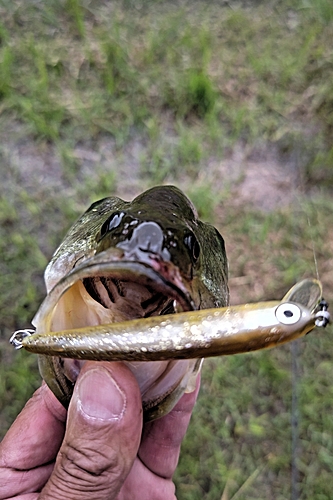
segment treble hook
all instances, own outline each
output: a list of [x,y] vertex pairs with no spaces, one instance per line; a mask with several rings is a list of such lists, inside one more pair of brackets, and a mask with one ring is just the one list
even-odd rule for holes
[[22,341],[27,337],[35,333],[35,330],[29,329],[21,329],[23,330],[18,330],[13,333],[9,341],[14,347],[17,350],[22,348],[23,346]]
[[316,317],[315,323],[317,327],[326,327],[327,325],[330,321],[330,314],[328,311],[328,304],[323,298],[319,304],[319,311],[316,313],[315,317]]

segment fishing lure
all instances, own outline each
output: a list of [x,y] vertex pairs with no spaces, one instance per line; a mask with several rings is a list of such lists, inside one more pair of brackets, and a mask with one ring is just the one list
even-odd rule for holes
[[44,332],[36,333],[32,330],[17,330],[9,340],[16,349],[23,348],[30,352],[46,355],[88,360],[104,360],[151,361],[173,359],[187,359],[236,354],[273,347],[291,341],[308,333],[316,327],[325,327],[330,319],[327,302],[322,299],[322,287],[320,281],[307,279],[298,283],[279,301],[264,302],[219,308],[184,312],[170,315],[158,316],[115,323],[71,329],[55,332]]

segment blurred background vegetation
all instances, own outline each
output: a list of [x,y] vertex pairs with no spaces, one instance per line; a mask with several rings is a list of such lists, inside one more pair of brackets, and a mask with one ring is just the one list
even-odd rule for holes
[[[315,260],[328,302],[333,294],[333,196],[333,4],[331,0],[203,1],[159,0],[0,0],[0,298],[0,438],[40,382],[34,356],[12,351],[7,342],[12,330],[28,326],[44,295],[43,270],[71,223],[94,200],[114,193],[128,200],[149,186],[169,182],[183,189],[196,205],[202,218],[213,222],[225,237],[230,266],[231,303],[281,298],[295,281],[317,275]],[[205,361],[200,397],[184,444],[176,479],[179,500],[332,499],[333,447],[332,326],[325,331],[317,330],[295,345],[258,353]],[[293,480],[291,472],[292,454],[295,459]]]

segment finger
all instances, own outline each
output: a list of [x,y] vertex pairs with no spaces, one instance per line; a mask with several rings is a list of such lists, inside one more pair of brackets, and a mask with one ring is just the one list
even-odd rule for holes
[[44,383],[35,393],[18,416],[4,438],[0,446],[0,500],[28,492],[40,490],[49,478],[53,468],[53,462],[63,439],[65,427],[66,411]]
[[84,366],[77,381],[69,409],[67,428],[63,444],[58,455],[55,467],[49,481],[40,496],[40,500],[54,500],[59,499],[82,500],[96,498],[100,500],[114,498],[128,474],[136,456],[141,437],[142,421],[142,408],[140,390],[134,377],[127,367],[120,363],[92,363],[87,362]]
[[151,471],[137,458],[134,463],[129,475],[126,480],[119,494],[115,500],[176,500],[175,493],[175,486],[171,479],[168,479],[158,476]]
[[184,394],[177,404],[169,414],[155,421],[147,423],[144,427],[142,439],[139,452],[139,457],[148,469],[154,473],[164,478],[171,478],[177,466],[179,457],[181,443],[187,430],[193,408],[196,401],[200,386],[200,375],[197,380],[197,384],[196,389],[192,393]]

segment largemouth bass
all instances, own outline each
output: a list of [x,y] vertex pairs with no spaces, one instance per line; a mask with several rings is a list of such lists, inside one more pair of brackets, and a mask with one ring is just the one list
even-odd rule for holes
[[46,269],[45,278],[49,292],[33,321],[37,333],[17,332],[12,341],[15,345],[40,354],[39,363],[41,374],[60,401],[67,407],[81,365],[79,360],[123,360],[135,375],[140,385],[146,421],[167,414],[186,390],[191,392],[203,357],[232,354],[270,347],[287,342],[307,333],[322,322],[327,322],[329,318],[326,306],[318,307],[322,297],[321,284],[316,280],[305,280],[296,285],[279,301],[228,307],[227,262],[223,238],[213,226],[199,221],[193,205],[176,187],[167,186],[150,189],[129,203],[117,198],[107,198],[92,205],[70,231]]
[[[229,300],[227,260],[223,238],[212,225],[201,222],[193,205],[178,188],[170,186],[151,188],[128,203],[116,197],[105,198],[93,204],[71,228],[46,269],[45,278],[48,295],[33,320],[37,333],[55,332],[74,328],[89,327],[176,312],[227,306]],[[140,363],[136,359],[125,362],[137,378],[141,391],[145,418],[149,420],[167,413],[174,405],[185,391],[193,389],[200,362],[196,359]],[[81,366],[79,361],[57,356],[39,356],[39,368],[43,378],[60,401],[67,407],[72,394],[73,387]]]

